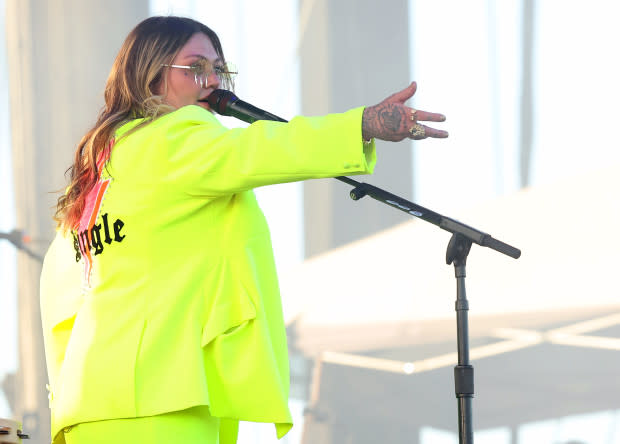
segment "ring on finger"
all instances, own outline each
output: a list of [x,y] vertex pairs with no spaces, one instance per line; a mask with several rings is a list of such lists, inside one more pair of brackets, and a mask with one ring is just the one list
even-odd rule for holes
[[410,120],[415,122],[417,120],[416,117],[417,110],[415,109],[411,109],[411,115],[410,118],[412,119]]
[[411,135],[415,138],[424,138],[425,136],[425,130],[424,126],[416,123],[409,131]]

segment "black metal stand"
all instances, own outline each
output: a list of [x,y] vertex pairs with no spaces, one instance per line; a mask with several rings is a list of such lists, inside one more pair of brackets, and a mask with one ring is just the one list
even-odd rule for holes
[[473,444],[472,400],[474,393],[474,370],[469,361],[468,303],[465,288],[466,266],[467,257],[473,242],[490,248],[514,258],[519,258],[521,253],[519,249],[493,238],[489,235],[457,221],[446,217],[369,184],[361,183],[346,177],[335,177],[354,187],[349,196],[355,201],[367,195],[373,198],[416,217],[420,218],[452,233],[446,254],[446,263],[454,265],[457,284],[457,296],[455,304],[457,323],[457,334],[458,362],[454,370],[455,393],[457,398],[458,407],[459,444]]
[[[354,200],[358,200],[367,195],[377,200],[435,225],[453,234],[448,246],[446,257],[447,264],[454,264],[457,283],[457,298],[455,307],[457,316],[458,365],[454,368],[455,390],[458,403],[459,438],[459,444],[473,444],[472,407],[472,400],[474,392],[474,381],[473,368],[469,363],[468,314],[468,304],[465,291],[465,267],[468,254],[473,243],[490,248],[516,259],[520,257],[521,251],[514,247],[496,239],[487,234],[453,219],[444,216],[372,185],[359,182],[344,176],[334,178],[355,187],[350,191],[350,197]],[[250,115],[245,109],[243,113],[230,112],[222,114],[233,116],[248,123],[263,119],[283,122],[287,121],[275,115],[256,109],[257,113]]]
[[473,444],[472,407],[472,400],[474,392],[474,371],[469,362],[468,304],[465,287],[466,267],[466,260],[472,244],[470,240],[457,233],[451,237],[446,254],[446,264],[454,264],[457,286],[457,297],[455,306],[457,321],[457,333],[458,363],[454,370],[455,392],[458,404],[459,444]]

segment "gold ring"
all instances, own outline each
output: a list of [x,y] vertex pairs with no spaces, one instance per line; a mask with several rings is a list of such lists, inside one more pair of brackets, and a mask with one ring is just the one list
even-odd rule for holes
[[409,131],[411,135],[415,138],[424,138],[425,136],[425,130],[424,126],[421,125],[416,123]]
[[411,109],[411,121],[416,121],[416,116],[417,110],[415,109]]

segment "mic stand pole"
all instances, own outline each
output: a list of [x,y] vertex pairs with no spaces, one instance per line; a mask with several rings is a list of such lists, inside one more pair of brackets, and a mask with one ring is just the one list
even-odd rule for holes
[[[468,302],[466,298],[465,283],[465,269],[467,256],[473,243],[490,248],[515,259],[520,258],[521,250],[496,239],[487,234],[453,219],[448,218],[370,184],[359,182],[344,176],[334,178],[354,187],[350,192],[350,197],[356,201],[367,195],[376,200],[424,220],[452,233],[446,254],[446,264],[454,264],[457,283],[457,296],[455,307],[457,314],[457,330],[458,364],[454,369],[455,391],[458,403],[459,444],[473,444],[472,407],[472,400],[474,392],[474,377],[473,368],[469,362]],[[283,122],[287,121],[275,115],[263,112],[263,114],[258,113],[254,116],[237,114],[233,116],[248,123],[258,120],[271,120]]]
[[474,392],[474,372],[469,360],[468,305],[465,288],[465,279],[466,275],[465,268],[467,256],[471,247],[471,241],[460,234],[453,234],[449,243],[446,255],[447,264],[454,263],[455,275],[457,282],[457,297],[455,306],[457,321],[457,338],[458,358],[457,365],[454,369],[455,392],[458,404],[459,443],[473,443],[472,406],[472,400]]

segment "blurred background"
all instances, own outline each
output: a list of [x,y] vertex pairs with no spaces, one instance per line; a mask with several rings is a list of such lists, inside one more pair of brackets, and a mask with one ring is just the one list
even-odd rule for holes
[[[419,89],[411,103],[416,108],[444,113],[450,139],[377,144],[379,161],[374,176],[361,179],[475,227],[524,251],[518,261],[475,245],[469,257],[467,286],[470,309],[471,358],[477,375],[473,412],[476,443],[511,444],[620,444],[620,293],[617,288],[620,214],[620,143],[615,133],[619,121],[620,69],[618,55],[620,4],[608,1],[546,0],[261,0],[198,1],[146,0],[96,2],[80,0],[0,0],[0,378],[0,417],[22,420],[32,443],[49,442],[49,415],[38,297],[40,262],[54,234],[53,208],[79,138],[93,123],[101,105],[104,83],[116,53],[129,30],[148,15],[191,15],[219,33],[227,57],[240,68],[235,91],[240,98],[290,120],[295,114],[316,115],[374,104],[416,79]],[[261,188],[256,192],[271,228],[282,293],[291,357],[291,406],[296,424],[283,443],[458,443],[452,367],[456,364],[455,289],[453,269],[444,263],[449,234],[368,198],[355,202],[348,198],[349,187],[331,179]],[[243,423],[240,444],[276,443],[273,426]],[[229,127],[246,125],[223,117]]]

